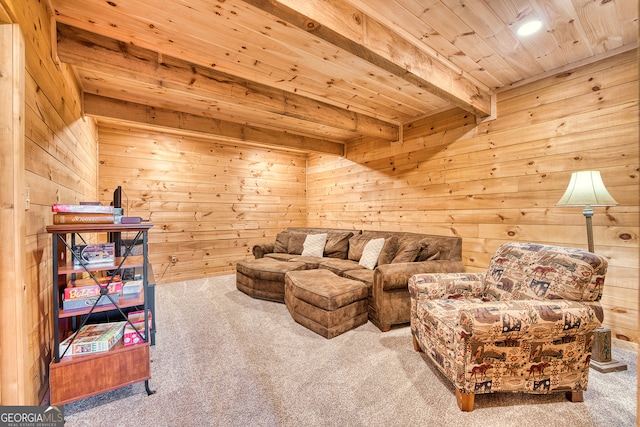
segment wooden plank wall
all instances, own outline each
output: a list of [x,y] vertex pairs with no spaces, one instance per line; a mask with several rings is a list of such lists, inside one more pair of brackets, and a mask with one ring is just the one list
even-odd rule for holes
[[4,107],[0,111],[0,184],[0,234],[5,240],[3,255],[0,259],[0,269],[3,273],[0,279],[0,402],[19,405],[24,403],[23,389],[28,380],[23,362],[28,346],[24,331],[27,327],[26,316],[25,251],[24,240],[25,231],[24,214],[25,207],[24,192],[24,77],[25,73],[24,54],[24,41],[18,24],[0,24],[0,99]]
[[[99,154],[100,198],[107,205],[112,199],[114,190],[119,184],[124,191],[123,202],[126,215],[148,219],[155,224],[149,234],[150,258],[158,284],[235,272],[235,264],[240,260],[253,258],[251,248],[255,243],[274,241],[276,233],[289,226],[304,226],[306,219],[306,155],[302,154],[248,146],[238,146],[209,139],[169,134],[101,124],[99,128]],[[170,263],[171,256],[176,256],[178,262]]]
[[596,251],[608,257],[610,262],[602,303],[606,309],[605,322],[618,339],[638,343],[638,235],[639,217],[638,194],[638,64],[635,50],[587,66],[500,93],[497,100],[498,120],[477,125],[464,111],[448,111],[405,126],[403,142],[389,143],[368,139],[349,144],[346,157],[311,155],[309,159],[307,196],[308,226],[414,231],[463,237],[463,258],[468,271],[483,271],[498,245],[510,240],[542,242],[586,249],[586,227],[581,207],[554,207],[566,188],[572,171],[592,169],[600,170],[604,181],[619,207],[595,207],[594,230]]
[[[97,138],[95,125],[92,119],[82,118],[79,91],[72,72],[68,67],[55,65],[51,53],[51,40],[50,15],[43,2],[36,0],[0,0],[20,27],[25,41],[25,183],[30,191],[31,207],[25,214],[26,233],[25,242],[26,251],[27,317],[28,350],[23,361],[29,383],[22,386],[19,398],[23,404],[38,404],[46,393],[48,365],[51,358],[52,330],[52,309],[51,239],[44,227],[52,222],[51,204],[58,202],[69,203],[97,199]],[[2,404],[10,404],[12,397],[2,395]]]

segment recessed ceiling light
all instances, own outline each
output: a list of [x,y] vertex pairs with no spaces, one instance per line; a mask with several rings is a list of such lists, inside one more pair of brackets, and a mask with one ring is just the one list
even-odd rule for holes
[[533,20],[528,22],[527,22],[518,28],[517,33],[518,35],[523,36],[527,36],[532,34],[536,32],[541,29],[542,25],[542,21],[538,20]]

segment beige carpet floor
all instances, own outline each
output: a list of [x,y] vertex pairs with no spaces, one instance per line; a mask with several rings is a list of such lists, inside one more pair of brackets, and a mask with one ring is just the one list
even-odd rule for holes
[[591,370],[589,385],[582,403],[570,403],[562,393],[548,395],[496,394],[476,396],[474,412],[464,413],[458,409],[453,388],[413,347],[409,327],[401,327],[382,334],[371,322],[328,341],[291,320],[285,305],[251,298],[235,289],[235,275],[159,285],[156,292],[157,343],[152,349],[152,378],[149,383],[156,393],[147,397],[143,382],[66,405],[66,426],[407,426],[411,425],[446,426],[636,426],[636,353],[614,347],[613,358],[628,364],[628,371],[604,374]]

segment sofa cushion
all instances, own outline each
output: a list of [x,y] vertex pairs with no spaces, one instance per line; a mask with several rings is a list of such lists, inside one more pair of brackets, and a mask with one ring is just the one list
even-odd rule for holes
[[327,233],[321,233],[319,234],[311,234],[307,235],[304,241],[303,245],[303,249],[301,255],[308,257],[314,257],[323,258],[324,250],[327,239]]
[[299,257],[299,255],[284,253],[268,253],[264,255],[264,258],[270,258],[281,261],[289,261]]
[[360,281],[366,284],[371,288],[373,284],[374,276],[374,270],[365,269],[350,270],[343,272],[343,277],[351,279]]
[[348,259],[354,261],[359,261],[362,255],[364,248],[368,241],[374,238],[374,237],[368,234],[358,234],[360,235],[355,235],[350,238],[349,241]]
[[320,263],[324,259],[320,257],[310,256],[297,255],[293,255],[287,254],[292,257],[288,260],[292,262],[304,263],[307,269],[317,269]]
[[385,239],[385,243],[378,259],[378,265],[390,264],[395,256],[398,248],[398,236],[392,236]]
[[363,253],[358,264],[368,269],[372,270],[376,267],[378,260],[380,254],[384,245],[385,239],[383,238],[379,238],[377,239],[373,239],[368,242],[363,249]]
[[288,246],[289,240],[291,236],[291,233],[287,231],[284,231],[277,234],[274,246],[273,252],[278,253],[288,253]]
[[364,269],[357,261],[337,259],[338,258],[324,258],[319,264],[318,268],[323,269],[327,269],[340,276],[342,276],[345,271],[360,269]]
[[307,235],[306,233],[298,233],[292,232],[290,238],[288,242],[288,246],[287,253],[292,254],[301,255],[303,250],[303,246]]
[[419,240],[410,237],[406,237],[399,240],[398,248],[397,252],[391,263],[398,263],[413,262],[419,254],[420,248]]
[[347,259],[348,252],[349,246],[349,239],[355,234],[352,232],[339,232],[328,232],[326,244],[324,250],[324,256],[331,258]]
[[462,259],[462,239],[459,237],[448,236],[444,236],[428,235],[430,243],[434,242],[438,245],[438,249],[440,253],[438,259],[442,260],[461,261]]
[[420,249],[418,254],[415,260],[416,262],[429,261],[435,260],[439,259],[440,253],[440,248],[438,242],[434,240],[426,238],[420,241]]

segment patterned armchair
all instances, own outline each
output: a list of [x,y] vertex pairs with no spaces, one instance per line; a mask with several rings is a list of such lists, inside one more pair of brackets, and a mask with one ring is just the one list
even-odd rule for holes
[[462,411],[472,411],[475,393],[516,392],[538,393],[565,392],[570,401],[583,401],[582,393],[587,387],[594,331],[602,325],[603,313],[600,303],[607,266],[607,260],[596,254],[580,250],[528,243],[513,243],[502,244],[493,256],[486,273],[450,273],[413,275],[409,282],[411,301],[411,328],[415,350],[424,352],[455,386],[458,405]]

